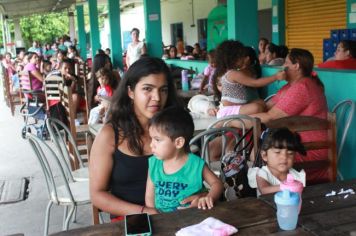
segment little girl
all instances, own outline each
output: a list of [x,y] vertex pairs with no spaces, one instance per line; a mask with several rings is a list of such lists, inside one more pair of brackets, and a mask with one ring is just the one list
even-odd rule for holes
[[250,168],[248,173],[249,185],[253,188],[257,188],[257,195],[272,193],[280,191],[280,183],[286,180],[288,174],[292,174],[295,180],[300,181],[305,187],[305,173],[303,169],[299,172],[292,168],[296,152],[305,155],[306,153],[305,149],[301,142],[299,134],[291,132],[288,128],[280,128],[278,129],[271,129],[264,132],[261,150],[261,157],[266,165],[261,168]]
[[257,90],[253,87],[262,87],[278,79],[280,80],[284,78],[279,74],[268,77],[257,79],[260,75],[260,70],[261,70],[258,59],[254,50],[250,47],[244,47],[242,43],[232,40],[221,42],[216,51],[216,72],[214,76],[221,77],[222,91],[220,108],[217,114],[217,118],[219,118],[231,115],[245,114],[246,115],[258,113],[264,111],[264,102],[258,98]]
[[95,107],[90,110],[90,114],[88,124],[94,124],[99,122],[100,118],[104,116],[105,113],[108,108],[107,103],[103,101],[103,99],[111,97],[113,93],[113,91],[110,85],[110,82],[112,75],[110,70],[105,68],[100,68],[96,74],[96,78],[97,77],[100,84],[100,85],[97,90],[97,94],[94,99],[95,99],[95,101],[99,102],[99,105]]
[[200,85],[200,93],[204,93],[206,91],[210,94],[213,92],[212,81],[213,76],[215,72],[215,52],[214,50],[210,50],[207,56],[208,58],[208,65],[204,70],[204,77]]

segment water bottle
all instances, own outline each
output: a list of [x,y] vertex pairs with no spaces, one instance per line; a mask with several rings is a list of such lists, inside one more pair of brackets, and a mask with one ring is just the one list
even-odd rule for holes
[[293,175],[289,174],[287,175],[287,179],[280,184],[280,190],[282,191],[286,189],[292,192],[298,193],[300,198],[299,210],[300,212],[302,202],[302,198],[301,197],[304,186],[303,185],[301,182],[294,179]]
[[181,79],[182,91],[189,91],[189,85],[188,70],[182,70],[181,73]]
[[274,196],[274,200],[277,206],[277,220],[279,227],[283,230],[294,230],[296,227],[298,221],[299,207],[300,198],[298,193],[292,192],[288,190],[282,190],[284,191],[277,192]]

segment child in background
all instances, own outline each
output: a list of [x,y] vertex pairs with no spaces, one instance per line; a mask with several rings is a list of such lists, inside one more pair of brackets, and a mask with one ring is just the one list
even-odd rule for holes
[[90,114],[88,124],[95,124],[99,122],[100,118],[104,117],[104,115],[107,110],[108,109],[107,104],[104,100],[112,96],[113,92],[111,85],[110,87],[110,83],[112,76],[112,74],[110,70],[106,68],[101,68],[96,74],[96,79],[97,77],[100,84],[100,85],[97,90],[97,94],[94,98],[96,102],[99,102],[99,105],[95,107],[90,110]]
[[12,76],[11,78],[12,82],[12,91],[14,91],[14,92],[19,90],[20,86],[19,82],[20,78],[19,74],[22,70],[23,72],[24,67],[23,65],[18,63],[15,67],[16,67],[16,71],[15,72]]
[[149,172],[147,182],[145,202],[148,207],[154,207],[163,212],[169,212],[174,211],[184,206],[182,200],[192,195],[199,193],[203,188],[203,180],[211,187],[209,193],[205,196],[193,201],[190,207],[197,207],[200,209],[212,208],[215,201],[219,199],[223,189],[222,183],[214,173],[208,168],[203,159],[189,152],[189,143],[194,131],[194,124],[192,118],[188,112],[181,108],[175,107],[170,107],[159,112],[151,119],[150,124],[149,133],[152,139],[151,146],[154,155],[149,160]]
[[260,76],[261,70],[257,56],[253,48],[249,47],[245,47],[238,41],[228,40],[221,43],[216,50],[216,72],[214,76],[221,77],[222,92],[220,108],[217,114],[217,118],[225,117],[225,116],[242,114],[246,115],[259,113],[264,111],[264,101],[258,98],[256,87],[262,87],[279,79],[284,79],[281,73],[268,77],[257,79]]
[[210,50],[208,53],[207,58],[208,56],[208,61],[209,65],[204,69],[204,77],[202,81],[201,82],[200,89],[199,93],[205,93],[203,92],[208,91],[208,94],[211,94],[213,92],[212,83],[212,79],[215,72],[215,52],[214,50]]
[[305,156],[306,152],[305,149],[301,142],[299,134],[292,132],[286,128],[280,128],[278,129],[271,129],[266,131],[262,136],[265,136],[261,148],[261,156],[266,165],[261,168],[250,168],[248,173],[249,185],[253,188],[257,188],[257,195],[272,193],[280,191],[280,183],[287,179],[287,174],[292,174],[295,180],[300,181],[305,186],[306,175],[303,169],[299,172],[292,168],[294,163],[294,159],[297,152]]

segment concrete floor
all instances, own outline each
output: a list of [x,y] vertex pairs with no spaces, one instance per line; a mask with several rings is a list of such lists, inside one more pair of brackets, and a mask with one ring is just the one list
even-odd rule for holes
[[[0,97],[0,179],[7,178],[16,178],[25,177],[30,180],[29,187],[29,194],[27,200],[16,203],[0,205],[0,235],[7,235],[21,233],[27,236],[43,235],[45,213],[45,209],[48,202],[48,194],[44,177],[34,153],[27,141],[21,138],[21,130],[24,122],[18,110],[13,118],[11,115],[10,110],[5,104],[3,100],[2,90],[1,88]],[[70,229],[91,225],[92,218],[90,205],[78,207],[77,223],[70,223]],[[50,234],[56,232],[61,231],[62,227],[63,207],[54,205],[52,206],[49,230]]]

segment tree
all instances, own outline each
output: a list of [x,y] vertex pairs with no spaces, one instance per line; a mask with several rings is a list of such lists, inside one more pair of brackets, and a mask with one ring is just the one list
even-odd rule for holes
[[59,13],[53,13],[37,15],[33,15],[26,17],[21,18],[20,23],[21,30],[22,32],[22,36],[27,47],[31,46],[33,41],[36,40],[43,44],[44,43],[50,43],[54,42],[56,38],[60,37],[66,34],[68,34],[69,30],[69,21],[68,17],[67,12],[63,12]]

